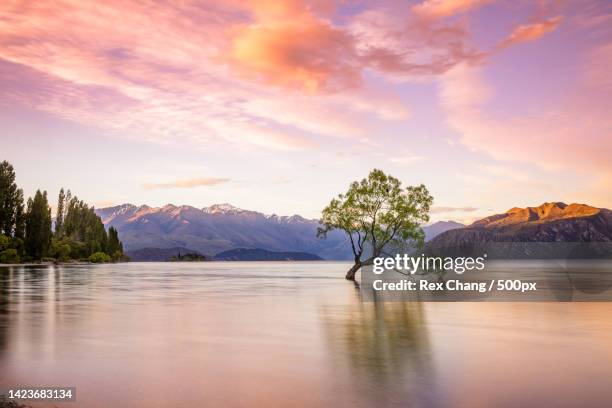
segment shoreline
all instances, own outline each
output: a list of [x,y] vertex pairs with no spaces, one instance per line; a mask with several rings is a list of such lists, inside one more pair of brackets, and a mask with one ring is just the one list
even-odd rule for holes
[[13,267],[24,266],[55,266],[78,265],[98,265],[118,263],[128,263],[133,264],[137,263],[152,264],[160,263],[169,264],[177,264],[214,263],[247,263],[260,262],[283,263],[351,263],[347,260],[315,260],[299,261],[289,260],[267,261],[248,261],[226,260],[218,261],[212,260],[210,261],[202,261],[198,262],[188,261],[183,262],[165,261],[138,261],[120,262],[98,263],[94,263],[86,261],[64,262],[39,262],[17,263],[13,263],[9,264],[5,263],[0,263],[0,267],[8,267],[15,266]]
[[73,261],[69,262],[47,261],[42,261],[40,262],[34,262],[12,263],[0,263],[0,267],[23,266],[54,266],[75,265],[89,265],[98,264],[93,262],[85,261]]

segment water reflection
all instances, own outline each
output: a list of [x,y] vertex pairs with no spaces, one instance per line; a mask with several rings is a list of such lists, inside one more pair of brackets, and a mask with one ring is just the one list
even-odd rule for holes
[[[323,306],[320,313],[333,362],[341,367],[347,366],[355,385],[355,391],[366,406],[387,406],[395,404],[406,406],[427,406],[433,383],[431,353],[423,304],[419,303],[400,303],[364,302],[356,301],[344,306]],[[358,288],[354,296],[359,297]]]
[[9,311],[9,288],[11,284],[12,275],[8,269],[0,267],[0,356],[6,349],[9,321],[8,323]]
[[221,406],[381,407],[394,406],[612,406],[612,392],[608,380],[612,375],[612,303],[533,303],[517,304],[361,302],[360,291],[342,278],[347,265],[331,263],[210,263],[198,264],[137,264],[32,268],[28,267],[0,268],[0,387],[23,385],[77,386],[77,403],[49,404],[45,406],[103,408],[114,406],[143,408]]

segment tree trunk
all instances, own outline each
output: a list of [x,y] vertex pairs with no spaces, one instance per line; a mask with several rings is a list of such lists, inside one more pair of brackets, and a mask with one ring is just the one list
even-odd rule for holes
[[348,280],[355,281],[355,276],[358,270],[361,268],[362,264],[359,260],[356,260],[354,265],[350,268],[345,277]]

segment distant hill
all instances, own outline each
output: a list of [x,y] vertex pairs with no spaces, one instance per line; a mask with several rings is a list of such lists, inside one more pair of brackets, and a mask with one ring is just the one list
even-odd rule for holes
[[465,255],[470,252],[477,252],[486,247],[497,249],[499,257],[504,253],[508,257],[546,258],[559,256],[572,257],[597,254],[602,255],[611,248],[612,236],[612,211],[583,204],[566,204],[561,202],[543,203],[539,207],[513,208],[504,213],[490,216],[477,221],[465,228],[450,230],[440,234],[429,242],[426,247],[427,252],[432,253],[445,254],[450,256]]
[[222,252],[214,256],[214,260],[231,261],[313,261],[324,260],[320,257],[313,254],[301,252],[275,252],[262,249],[256,249],[239,248]]
[[136,262],[163,262],[171,260],[172,257],[178,257],[179,255],[194,254],[200,254],[196,251],[184,247],[164,248],[149,248],[151,247],[128,251],[127,250],[126,255],[129,256],[130,260]]
[[449,230],[463,228],[466,226],[461,223],[453,221],[440,221],[430,225],[424,226],[423,230],[425,234],[425,241],[429,241],[434,238],[440,234]]

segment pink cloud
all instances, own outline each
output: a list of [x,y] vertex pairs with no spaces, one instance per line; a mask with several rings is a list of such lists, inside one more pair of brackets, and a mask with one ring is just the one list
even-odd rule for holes
[[[287,150],[313,147],[306,132],[342,137],[363,136],[358,129],[366,127],[364,114],[387,120],[404,120],[407,116],[405,104],[393,95],[367,91],[367,87],[353,88],[360,80],[360,67],[353,68],[345,60],[351,56],[341,53],[341,46],[350,36],[313,12],[331,12],[326,3],[304,5],[298,2],[244,2],[204,3],[197,7],[185,2],[170,8],[162,3],[145,5],[139,2],[108,2],[97,4],[63,0],[53,4],[38,2],[25,6],[19,2],[0,3],[0,79],[7,78],[0,103],[20,103],[74,121],[105,130],[108,134],[159,143],[188,143],[204,148],[230,143],[242,149],[249,146]],[[347,90],[315,99],[300,92],[294,94],[292,104],[282,103],[286,96],[269,87],[270,82],[279,86],[317,89],[324,86],[346,88],[348,76],[355,80]],[[254,41],[265,58],[236,58],[228,71],[227,60],[221,57],[239,41]],[[280,24],[277,20],[289,13],[301,15],[293,24]],[[261,34],[253,23],[258,20],[267,27]],[[280,31],[280,38],[266,35],[267,29]],[[253,109],[255,105],[275,107],[273,111]],[[284,38],[284,30],[294,31],[295,36]]]
[[231,180],[224,178],[206,177],[208,178],[197,178],[191,179],[177,180],[172,182],[162,183],[146,183],[142,186],[147,190],[156,189],[161,189],[184,188],[192,188],[206,186],[212,186],[221,184],[229,182]]
[[522,24],[516,27],[507,38],[500,42],[499,47],[504,48],[513,45],[525,42],[529,42],[538,40],[546,34],[551,32],[558,28],[564,18],[561,16],[557,16],[526,24]]
[[407,80],[419,80],[443,73],[457,64],[464,62],[478,62],[486,55],[470,44],[470,35],[467,27],[461,22],[440,23],[419,18],[396,8],[368,9],[357,15],[349,25],[349,29],[356,42],[355,47],[364,62],[364,67],[375,70],[387,78]]
[[447,17],[474,9],[492,1],[493,0],[426,0],[412,7],[413,12],[421,17],[432,18],[438,18]]
[[599,45],[591,50],[584,68],[584,79],[592,88],[612,91],[612,75],[610,75],[610,67],[612,67],[612,42]]
[[458,212],[471,212],[478,211],[478,208],[474,207],[462,207],[442,206],[435,206],[431,208],[431,213],[434,214],[442,214]]
[[[609,179],[612,174],[612,164],[609,159],[612,150],[611,125],[609,114],[611,96],[608,90],[600,87],[596,88],[584,82],[571,91],[570,97],[554,106],[547,106],[546,110],[532,112],[528,115],[515,116],[508,112],[504,115],[491,113],[487,106],[495,94],[495,90],[490,84],[484,81],[481,67],[460,66],[453,69],[442,78],[440,89],[442,106],[446,112],[449,125],[461,135],[460,141],[469,148],[487,153],[495,159],[515,164],[519,163],[534,164],[549,172],[570,172],[581,175],[595,185],[600,185],[596,180]],[[526,189],[538,181],[525,172],[515,168],[506,168],[498,166],[484,166],[483,173],[509,178]],[[591,198],[596,199],[596,189],[591,189]],[[586,67],[596,63],[590,60]],[[608,199],[606,205],[612,204]]]
[[295,1],[285,2],[255,2],[253,10],[256,19],[236,29],[232,39],[232,45],[228,58],[233,67],[245,74],[260,77],[270,83],[290,87],[296,87],[312,93],[324,88],[354,86],[359,83],[361,67],[353,47],[353,40],[346,32],[334,26],[328,21],[315,15],[308,5]]
[[[359,143],[370,140],[376,124],[409,119],[410,110],[391,85],[385,93],[369,84],[366,75],[392,85],[399,81],[418,81],[443,74],[460,64],[482,62],[487,54],[471,45],[469,28],[464,22],[428,21],[411,13],[411,8],[401,3],[369,4],[356,14],[344,15],[338,12],[342,2],[288,0],[274,1],[182,2],[169,7],[165,2],[109,1],[101,3],[61,0],[53,3],[9,1],[0,3],[0,81],[5,77],[0,103],[9,104],[16,102],[73,121],[104,130],[108,135],[158,143],[182,143],[204,149],[226,144],[238,149],[302,150],[316,147],[313,137],[351,138]],[[481,1],[425,1],[416,9],[443,16],[467,12],[485,3]]]
[[401,155],[403,156],[399,156],[389,157],[388,160],[393,164],[405,166],[406,165],[412,165],[418,162],[420,162],[426,160],[427,158],[422,156],[412,155]]
[[468,34],[465,28],[455,25],[438,25],[409,17],[409,8],[368,9],[356,15],[345,25],[332,24],[330,16],[317,14],[308,4],[296,1],[278,2],[272,7],[259,7],[259,1],[253,11],[254,19],[233,30],[232,45],[224,59],[234,71],[252,80],[313,93],[336,91],[348,88],[356,88],[362,85],[364,71],[370,69],[383,74],[414,76],[433,75],[444,72],[459,62],[479,58],[481,54],[467,45]]

